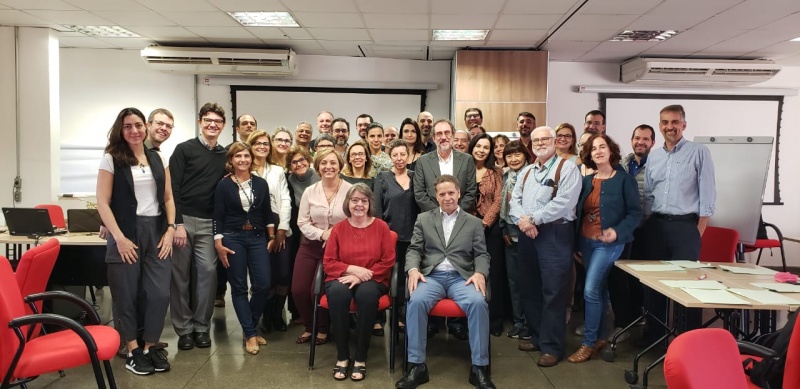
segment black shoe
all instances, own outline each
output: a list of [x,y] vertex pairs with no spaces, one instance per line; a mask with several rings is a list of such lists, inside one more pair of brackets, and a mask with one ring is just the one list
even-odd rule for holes
[[178,345],[178,349],[181,350],[190,350],[194,348],[195,346],[195,342],[192,334],[184,334],[186,335],[181,335],[179,336]]
[[153,367],[156,372],[165,372],[170,370],[170,365],[165,355],[163,350],[159,349],[155,349],[151,347],[146,355],[150,361]]
[[427,338],[429,339],[435,336],[439,331],[439,330],[438,326],[433,325],[429,325],[427,329]]
[[399,389],[413,389],[425,383],[429,382],[429,376],[426,364],[418,364],[410,363],[410,369],[400,380],[396,382],[395,387]]
[[468,331],[465,327],[461,326],[459,326],[451,328],[450,333],[454,337],[459,340],[468,340],[469,336]]
[[211,346],[211,340],[208,332],[195,332],[194,335],[194,339],[196,347],[201,348],[207,348]]
[[470,372],[469,379],[469,383],[474,386],[480,389],[495,389],[496,387],[492,382],[488,373],[488,370],[486,366],[479,366],[473,365]]
[[266,334],[271,333],[272,331],[272,324],[268,317],[264,316],[263,316],[260,322],[259,328]]
[[126,357],[126,369],[138,375],[147,375],[151,374],[155,371],[153,366],[148,358],[144,354],[141,348],[136,348],[131,352],[131,356]]
[[282,316],[277,316],[272,318],[272,326],[274,330],[282,332],[286,332],[288,329],[288,327]]

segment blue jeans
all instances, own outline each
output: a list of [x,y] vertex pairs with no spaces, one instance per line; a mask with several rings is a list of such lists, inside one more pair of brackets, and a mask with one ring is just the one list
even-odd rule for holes
[[608,244],[595,240],[590,240],[580,236],[579,241],[579,247],[582,254],[583,264],[586,269],[586,277],[584,289],[585,313],[585,330],[582,345],[593,346],[598,338],[602,329],[602,321],[608,305],[607,282],[608,275],[615,262],[621,254],[624,247],[623,243],[614,243]]
[[[267,241],[263,230],[256,230],[246,231],[242,230],[223,234],[222,244],[236,253],[227,255],[230,266],[227,270],[228,279],[231,287],[232,302],[245,338],[249,338],[258,335],[256,325],[266,306],[268,294],[271,284],[271,271],[270,260],[266,245]],[[248,285],[247,278],[249,272],[251,286],[250,290],[251,294],[248,302]]]

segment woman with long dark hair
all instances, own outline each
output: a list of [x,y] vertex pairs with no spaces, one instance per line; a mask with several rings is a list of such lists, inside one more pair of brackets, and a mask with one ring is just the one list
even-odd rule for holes
[[410,150],[409,149],[407,164],[407,169],[414,170],[417,159],[423,155],[426,152],[425,147],[422,141],[421,131],[417,122],[411,118],[405,118],[401,124],[400,129],[400,133],[401,139],[405,141],[408,145]]

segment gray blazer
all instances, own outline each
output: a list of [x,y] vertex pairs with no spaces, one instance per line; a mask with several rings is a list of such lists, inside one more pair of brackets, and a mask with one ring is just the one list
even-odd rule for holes
[[[434,182],[441,174],[437,152],[430,152],[418,158],[415,167],[415,174],[413,182],[415,199],[422,212],[438,208],[438,203],[434,186]],[[476,170],[473,158],[469,155],[452,149],[453,157],[453,175],[459,182],[461,197],[459,203],[461,209],[470,213],[474,211],[477,193]]]
[[486,248],[484,229],[481,220],[461,209],[455,223],[449,242],[444,242],[444,235],[441,211],[438,207],[432,210],[418,214],[410,244],[406,256],[405,272],[415,267],[424,275],[428,275],[433,269],[446,258],[453,264],[463,278],[467,279],[477,272],[481,273],[488,279],[490,263],[490,258]]

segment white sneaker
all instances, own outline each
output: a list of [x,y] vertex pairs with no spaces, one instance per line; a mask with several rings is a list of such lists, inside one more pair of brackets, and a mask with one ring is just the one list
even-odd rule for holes
[[585,325],[581,325],[575,329],[575,335],[582,336],[584,335],[585,331]]

